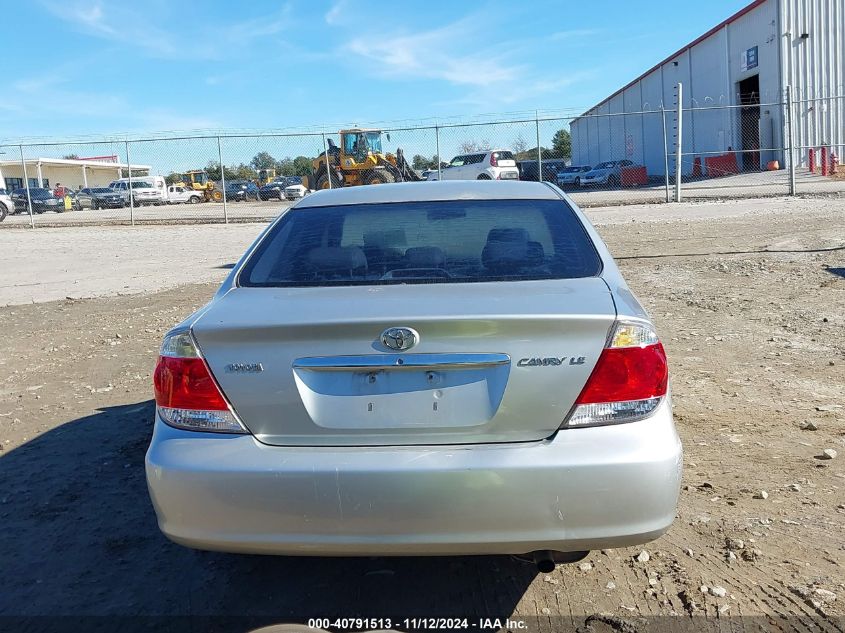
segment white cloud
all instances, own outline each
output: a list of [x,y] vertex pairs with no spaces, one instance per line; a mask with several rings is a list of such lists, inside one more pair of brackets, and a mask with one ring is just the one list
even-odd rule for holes
[[342,21],[344,11],[347,5],[347,0],[336,0],[325,14],[324,18],[326,23],[330,25],[336,25]]
[[379,38],[366,36],[353,39],[345,45],[344,51],[355,55],[369,73],[391,78],[412,80],[421,78],[440,79],[456,85],[486,85],[512,81],[520,75],[521,68],[508,60],[508,56],[503,54],[500,43],[487,42],[481,45],[476,36],[480,26],[477,19],[467,17],[440,28],[418,33]]
[[[257,39],[273,36],[283,31],[291,19],[291,5],[287,2],[275,13],[250,19],[216,24],[201,20],[185,19],[181,12],[181,4],[154,1],[138,5],[96,2],[92,5],[90,0],[41,0],[43,7],[54,16],[64,21],[73,29],[132,48],[141,49],[153,58],[183,60],[203,60],[230,59]],[[173,24],[173,29],[162,28],[160,24]]]
[[599,34],[601,31],[597,29],[572,29],[555,32],[547,38],[553,41],[560,41],[577,40],[595,36]]

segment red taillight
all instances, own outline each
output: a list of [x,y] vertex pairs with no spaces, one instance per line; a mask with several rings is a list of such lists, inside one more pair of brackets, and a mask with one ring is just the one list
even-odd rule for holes
[[567,428],[598,426],[643,420],[656,412],[666,396],[668,387],[668,368],[664,349],[650,324],[637,321],[619,321],[615,325],[607,344],[601,353],[565,424]]
[[591,375],[578,398],[576,404],[589,404],[643,400],[666,395],[668,380],[668,370],[665,352],[661,343],[657,343],[640,347],[629,347],[604,349]]
[[167,408],[212,411],[228,411],[228,407],[203,358],[181,358],[160,356],[154,372],[155,399],[158,406]]
[[494,167],[498,166],[498,153],[493,151],[490,155],[490,166]]

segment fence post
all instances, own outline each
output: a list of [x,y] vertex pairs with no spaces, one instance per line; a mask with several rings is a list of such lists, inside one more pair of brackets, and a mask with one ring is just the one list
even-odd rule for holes
[[435,125],[436,141],[436,155],[437,165],[438,181],[440,181],[442,176],[441,171],[441,166],[442,160],[440,154],[440,142],[439,125]]
[[542,153],[540,139],[540,135],[539,116],[538,111],[535,111],[536,138],[537,142],[538,175],[538,181],[543,183],[542,160]]
[[223,192],[223,205],[224,223],[228,225],[227,202],[227,198],[225,182],[225,172],[222,154],[221,141],[219,136],[217,136],[218,157],[221,170],[221,184]]
[[28,177],[26,169],[26,165],[22,148],[22,145],[19,145],[20,154],[23,173],[25,187],[27,195],[28,208],[30,219],[30,227],[34,229],[34,221],[33,217],[32,204],[30,192],[28,181]]
[[669,167],[669,163],[668,142],[666,124],[665,108],[662,102],[661,105],[662,129],[663,134],[664,164],[665,196],[667,203],[671,201],[670,196]]
[[675,150],[675,165],[676,169],[675,178],[675,202],[681,202],[682,158],[683,99],[682,97],[683,93],[682,83],[679,82],[676,87],[677,95],[677,124]]
[[787,128],[787,137],[786,141],[787,157],[789,173],[789,192],[792,196],[796,195],[796,168],[795,163],[794,140],[793,123],[792,116],[793,108],[791,86],[786,85],[786,106]]
[[[324,148],[324,152],[326,163],[326,176],[328,180],[329,189],[332,189],[331,166],[329,160],[328,147],[325,134],[326,133],[322,132],[322,137]],[[316,187],[316,181],[315,183],[315,189]]]
[[131,164],[128,141],[125,141],[125,149],[127,161],[128,177],[128,193],[130,204],[130,222],[133,227],[134,225],[134,194],[132,186],[132,177]]

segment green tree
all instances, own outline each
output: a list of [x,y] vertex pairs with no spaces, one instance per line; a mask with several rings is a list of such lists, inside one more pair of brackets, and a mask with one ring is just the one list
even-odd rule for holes
[[66,159],[79,159],[79,155],[74,153],[72,153],[70,154],[65,155],[61,158]]
[[561,127],[554,135],[552,139],[552,147],[553,157],[567,160],[571,159],[572,152],[571,143],[571,136],[569,131]]
[[168,186],[172,185],[183,180],[183,174],[172,172],[165,177],[165,181]]
[[232,177],[237,179],[252,180],[257,179],[257,171],[250,166],[243,163],[241,163],[235,167],[227,168],[232,170],[233,175]]
[[205,169],[209,179],[213,181],[217,181],[221,180],[221,164],[216,161],[209,161],[206,166]]
[[275,169],[277,165],[276,159],[266,151],[262,151],[255,155],[250,162],[250,166],[256,170],[265,169]]
[[293,175],[300,176],[310,175],[312,171],[312,161],[310,158],[300,155],[293,159]]
[[[525,150],[516,154],[515,155],[516,160],[520,161],[531,160],[537,160],[538,156],[538,150],[536,146]],[[542,146],[540,149],[542,155],[542,159],[546,160],[547,159],[560,158],[560,156],[556,156],[553,151]]]

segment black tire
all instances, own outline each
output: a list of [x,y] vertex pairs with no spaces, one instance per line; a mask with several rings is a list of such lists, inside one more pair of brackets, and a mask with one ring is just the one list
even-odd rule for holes
[[616,175],[612,175],[608,177],[607,185],[611,188],[618,188],[619,186],[619,179]]
[[[322,171],[318,176],[316,180],[316,190],[329,189],[329,177],[325,171]],[[331,188],[339,188],[343,186],[343,184],[334,171],[331,172]]]
[[199,196],[190,196],[188,202],[190,204],[198,204],[202,201],[201,200]]
[[482,173],[477,178],[477,180],[490,180],[492,179],[488,174]]
[[93,200],[92,203],[92,211],[97,211],[100,209],[99,204],[96,200]]
[[365,184],[372,185],[387,184],[396,182],[393,174],[385,170],[374,170],[366,175],[364,179]]
[[9,213],[7,207],[2,203],[0,203],[0,222],[2,222],[6,218]]
[[581,181],[580,177],[576,177],[574,181],[574,186],[576,187],[580,187],[581,185]]

